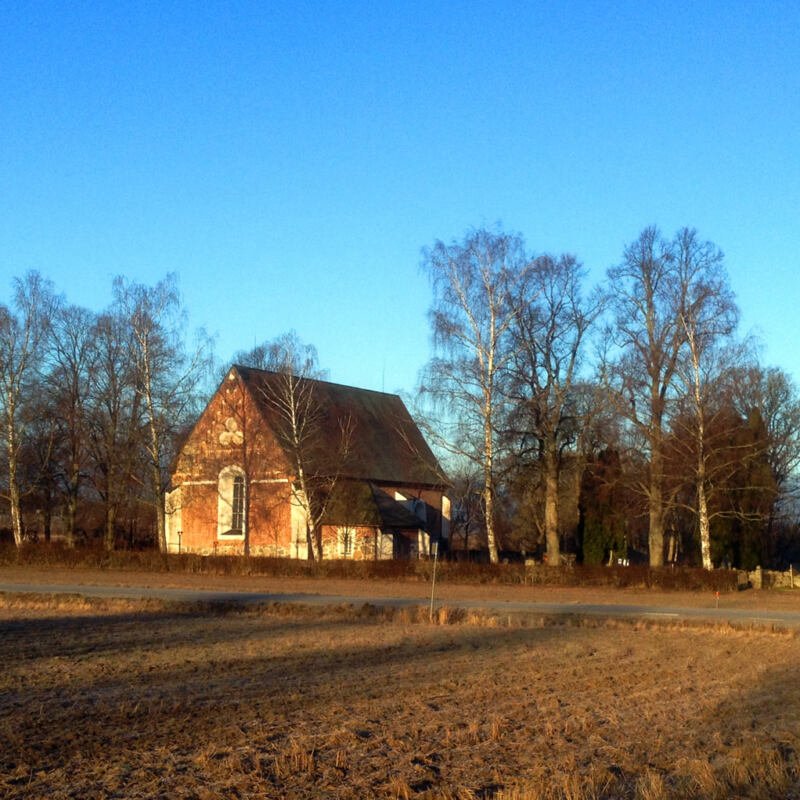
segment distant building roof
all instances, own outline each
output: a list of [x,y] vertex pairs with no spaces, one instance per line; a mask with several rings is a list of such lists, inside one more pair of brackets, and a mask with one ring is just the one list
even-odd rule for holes
[[375,485],[365,481],[346,480],[337,483],[328,504],[323,522],[327,524],[342,525],[359,525],[377,527],[383,530],[412,530],[427,529],[427,524],[392,496]]
[[233,368],[238,372],[282,446],[288,449],[280,430],[286,425],[278,406],[286,399],[289,380],[294,381],[294,387],[312,400],[307,406],[313,406],[314,422],[314,452],[330,456],[341,448],[342,423],[346,423],[350,430],[348,453],[345,462],[335,466],[340,477],[389,484],[397,483],[441,488],[447,481],[440,466],[402,400],[398,395],[351,387],[309,378],[300,378],[238,365]]

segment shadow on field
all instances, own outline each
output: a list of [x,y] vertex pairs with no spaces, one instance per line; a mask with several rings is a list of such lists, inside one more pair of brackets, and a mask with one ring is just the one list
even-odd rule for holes
[[[308,618],[298,618],[296,608],[286,612],[286,618],[214,608],[171,613],[107,615],[20,620],[0,623],[0,659],[7,665],[17,665],[22,674],[40,659],[71,659],[85,657],[107,657],[133,660],[133,669],[140,667],[137,656],[169,653],[181,646],[202,648],[225,645],[224,655],[214,660],[238,662],[242,656],[242,649],[254,642],[295,634],[299,637],[312,636],[318,647],[287,654],[246,659],[247,668],[257,671],[259,666],[277,666],[276,673],[282,675],[281,662],[312,661],[318,666],[323,663],[331,670],[344,670],[374,662],[385,665],[428,658],[432,652],[443,652],[459,647],[499,649],[533,637],[542,643],[553,635],[562,638],[567,628],[559,623],[551,627],[520,628],[488,627],[480,625],[429,625],[425,622],[410,622],[415,632],[447,633],[447,642],[432,642],[432,650],[394,645],[361,646],[350,650],[338,639],[338,631],[403,624],[374,615],[358,616],[358,610],[319,617],[309,612]],[[222,689],[228,678],[209,663],[191,666],[191,672],[207,671]],[[181,683],[181,671],[161,670],[159,674],[166,684]]]
[[[151,653],[174,650],[180,644],[202,645],[235,644],[291,632],[331,635],[339,628],[402,623],[404,619],[415,626],[427,626],[427,610],[424,605],[395,607],[375,606],[369,603],[334,606],[306,606],[283,602],[265,604],[212,602],[208,603],[176,603],[174,609],[75,616],[51,616],[0,621],[0,655],[6,664],[21,659],[72,658],[91,655],[129,655],[133,649]],[[573,619],[567,615],[522,614],[538,630],[546,619],[550,628],[561,629]],[[480,630],[483,639],[489,630],[496,636],[502,636],[505,629],[483,625],[456,625],[444,625],[447,630]],[[520,617],[511,613],[497,618],[519,621]]]
[[[642,722],[647,734],[629,740],[624,767],[617,772],[625,789],[620,796],[613,792],[599,797],[631,797],[664,800],[671,798],[697,798],[719,800],[729,797],[800,799],[800,686],[797,679],[797,662],[777,664],[763,671],[745,661],[751,659],[762,665],[770,659],[770,634],[758,633],[755,640],[764,652],[755,658],[751,652],[731,653],[722,648],[718,660],[741,659],[730,673],[722,667],[719,672],[728,680],[707,682],[686,676],[679,690],[684,697],[674,699],[675,712],[680,724],[671,716],[669,699],[663,709],[641,706]],[[704,687],[714,686],[714,690],[722,699],[709,706],[703,695]],[[686,697],[696,699],[697,715],[677,708]],[[666,682],[664,688],[667,697],[672,686]],[[705,664],[703,668],[713,670],[714,665]]]
[[[246,625],[234,624],[209,626],[209,622],[224,620],[231,622],[259,619],[259,614],[249,607],[215,603],[207,605],[194,604],[173,611],[135,612],[128,613],[34,618],[0,622],[0,656],[5,653],[13,639],[13,654],[18,657],[39,659],[56,657],[67,658],[85,655],[112,655],[116,653],[129,655],[132,650],[139,649],[149,652],[174,649],[178,644],[187,643],[198,645],[241,642],[253,636],[253,630]],[[305,630],[329,631],[337,626],[358,624],[357,618],[333,617],[298,620],[287,612],[286,619],[270,625],[261,632],[276,636],[301,626]]]
[[[324,718],[344,701],[357,702],[377,693],[390,696],[395,686],[399,697],[451,677],[452,659],[471,660],[482,652],[495,654],[507,648],[525,646],[532,650],[569,639],[570,628],[491,628],[465,625],[449,626],[403,625],[374,618],[359,619],[347,614],[327,619],[193,612],[181,613],[28,620],[0,625],[0,657],[6,666],[6,690],[0,694],[0,720],[4,720],[10,744],[0,752],[0,771],[14,772],[22,763],[40,771],[68,763],[75,757],[115,760],[123,752],[127,761],[140,751],[143,758],[157,748],[188,748],[225,739],[222,730],[271,725],[277,729],[310,710]],[[370,631],[388,624],[400,635],[366,641]]]
[[[692,732],[699,749],[711,742],[709,762],[711,777],[694,779],[699,788],[707,781],[706,792],[707,796],[727,796],[800,798],[800,686],[797,675],[798,663],[776,664],[763,673],[758,680],[741,687],[733,687],[698,731]],[[770,659],[768,636],[761,640],[765,649],[764,660]],[[697,765],[689,764],[686,771],[697,778]]]

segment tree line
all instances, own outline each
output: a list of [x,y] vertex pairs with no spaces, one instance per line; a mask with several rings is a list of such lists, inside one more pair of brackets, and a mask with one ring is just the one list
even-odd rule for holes
[[542,555],[550,565],[561,563],[564,548],[590,564],[638,555],[656,567],[674,561],[748,567],[789,559],[797,551],[796,469],[800,460],[800,398],[790,376],[778,368],[760,365],[755,344],[737,338],[738,311],[719,248],[688,227],[669,237],[650,226],[626,247],[603,286],[586,288],[587,272],[574,255],[529,254],[520,236],[495,230],[472,230],[460,241],[438,243],[423,252],[423,265],[434,289],[430,314],[434,353],[421,378],[418,409],[428,434],[449,457],[456,511],[452,538],[467,541],[474,530],[484,536],[492,562],[506,549]]
[[60,518],[68,545],[100,530],[105,547],[112,549],[121,533],[148,538],[166,549],[164,502],[170,463],[181,435],[200,410],[211,351],[204,336],[190,347],[185,334],[185,319],[175,274],[150,287],[118,276],[112,283],[112,303],[100,313],[68,303],[39,272],[30,272],[14,280],[12,303],[0,306],[0,449],[2,453],[0,492],[7,505],[6,525],[17,545],[40,535],[49,541],[54,517]]
[[[670,561],[746,567],[789,560],[797,547],[796,471],[800,457],[800,396],[786,371],[759,363],[757,345],[737,337],[738,311],[719,248],[687,227],[669,238],[651,226],[629,244],[601,287],[587,287],[587,271],[574,255],[530,254],[521,236],[497,230],[470,230],[460,241],[438,242],[423,251],[422,264],[432,284],[431,324],[433,355],[421,375],[415,412],[432,444],[445,455],[454,508],[452,544],[482,540],[494,562],[507,550],[541,556],[554,565],[567,554],[594,564],[638,555],[656,567]],[[56,518],[68,543],[99,534],[107,548],[139,534],[166,549],[164,505],[172,459],[209,396],[209,377],[214,378],[210,340],[201,332],[191,342],[174,274],[150,287],[121,277],[112,281],[110,306],[99,312],[72,305],[38,272],[14,279],[11,302],[0,306],[0,495],[8,510],[3,524],[18,545],[35,535],[49,539]],[[235,356],[237,363],[300,375],[321,375],[313,347],[288,334]]]

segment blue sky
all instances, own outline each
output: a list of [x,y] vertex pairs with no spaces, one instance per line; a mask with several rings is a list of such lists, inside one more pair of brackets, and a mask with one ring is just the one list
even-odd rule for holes
[[219,359],[292,328],[316,347],[333,380],[371,388],[410,391],[430,353],[427,313],[431,290],[419,268],[421,247],[461,238],[469,227],[498,225],[523,234],[532,252],[574,252],[598,282],[643,227],[656,223],[668,234],[687,224],[721,246],[742,312],[742,331],[761,334],[764,363],[780,365],[800,380],[798,263],[800,250],[800,3],[423,2],[419,3],[20,3],[6,4],[0,16],[0,301],[8,300],[11,277],[38,268],[72,301],[98,310],[108,303],[114,274],[153,284],[170,271],[177,271],[192,324],[216,333]]

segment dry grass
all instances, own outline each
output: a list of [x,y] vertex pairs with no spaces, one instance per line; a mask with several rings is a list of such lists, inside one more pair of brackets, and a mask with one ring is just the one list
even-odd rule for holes
[[0,742],[0,796],[11,798],[337,798],[548,799],[798,797],[800,638],[788,633],[585,620],[509,619],[443,608],[429,625],[425,607],[383,611],[373,607],[317,609],[276,606],[238,611],[99,600],[0,597]]
[[[47,567],[28,565],[0,566],[0,583],[55,584],[98,586],[131,586],[270,593],[341,595],[371,600],[375,598],[413,598],[423,603],[430,598],[430,584],[418,581],[388,580],[365,580],[315,577],[291,577],[248,575],[213,575],[106,569]],[[642,587],[615,588],[598,586],[588,587],[437,583],[436,595],[439,602],[467,601],[614,604],[628,604],[712,609],[716,607],[765,611],[800,611],[800,591],[764,590],[721,593],[718,599],[713,592],[666,591]]]

